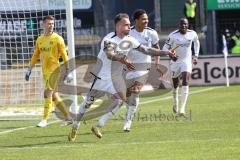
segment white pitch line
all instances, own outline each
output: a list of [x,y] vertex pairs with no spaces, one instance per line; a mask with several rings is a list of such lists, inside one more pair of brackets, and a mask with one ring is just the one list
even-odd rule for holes
[[[34,128],[38,126],[28,126],[26,127],[17,128],[13,129],[0,132],[0,135],[2,135],[16,131],[23,130],[31,128]],[[49,122],[48,125],[56,123],[62,120],[55,120],[57,121]]]
[[[159,101],[163,100],[167,100],[172,98],[172,96],[166,96],[168,97],[157,98],[159,99],[150,100],[142,102],[139,103],[141,104],[146,104]],[[203,89],[201,90],[192,91],[188,94],[192,95],[190,94],[195,94],[204,92],[212,90],[217,88],[221,88],[219,87],[212,87],[210,88]]]

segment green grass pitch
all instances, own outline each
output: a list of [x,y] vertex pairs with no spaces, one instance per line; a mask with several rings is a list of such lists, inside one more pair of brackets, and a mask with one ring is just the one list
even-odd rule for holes
[[[125,108],[123,107],[117,115],[112,120],[108,121],[102,130],[103,134],[103,139],[97,139],[90,131],[91,126],[96,123],[97,119],[89,120],[86,124],[82,124],[75,142],[68,142],[67,137],[71,126],[60,126],[59,122],[51,124],[45,128],[37,128],[35,126],[41,117],[20,117],[1,117],[0,126],[0,159],[3,160],[238,160],[240,153],[240,86],[223,87],[190,87],[190,94],[186,108],[187,114],[187,118],[173,116],[171,105],[172,104],[171,93],[156,97],[142,97],[140,100],[141,104],[134,120],[131,132],[125,133],[122,131]],[[10,121],[4,121],[3,118],[19,118],[26,118],[26,120]],[[57,119],[52,116],[50,121],[55,122]]]

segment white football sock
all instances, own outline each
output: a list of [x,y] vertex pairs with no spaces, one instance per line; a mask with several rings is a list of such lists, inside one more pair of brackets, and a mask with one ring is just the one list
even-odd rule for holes
[[189,86],[182,86],[182,93],[181,104],[181,108],[180,113],[185,113],[185,108],[188,96],[189,92]]
[[113,115],[113,113],[112,112],[108,112],[106,113],[101,117],[97,123],[97,126],[100,127],[104,126],[106,121],[112,117]]
[[128,110],[127,108],[127,113],[125,119],[127,121],[132,121],[134,117],[134,115],[137,109],[137,106],[127,106]]
[[137,94],[132,93],[132,94],[128,99],[127,107],[127,111],[125,119],[127,121],[132,121],[132,120],[134,117],[134,115],[138,107],[139,101],[139,95]]
[[108,108],[110,108],[110,111],[106,113],[101,117],[97,123],[97,126],[101,127],[104,126],[105,122],[109,119],[114,115],[115,115],[118,110],[119,110],[123,103],[123,101],[119,99],[113,99],[113,101],[109,106]]
[[175,88],[174,87],[172,93],[173,91],[173,101],[174,105],[178,108],[178,91],[179,87]]

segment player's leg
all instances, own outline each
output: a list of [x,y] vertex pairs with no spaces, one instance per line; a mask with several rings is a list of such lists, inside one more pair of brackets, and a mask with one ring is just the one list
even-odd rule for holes
[[77,116],[75,126],[76,127],[78,128],[81,121],[86,111],[89,109],[96,99],[103,97],[105,94],[105,90],[107,90],[108,89],[110,84],[109,83],[108,81],[102,80],[99,79],[99,80],[93,82],[92,87],[91,87],[89,92],[83,101],[80,105]]
[[96,126],[101,127],[103,127],[108,119],[112,118],[113,115],[115,115],[122,105],[123,104],[123,100],[120,98],[119,97],[117,94],[113,94],[115,95],[111,96],[111,101],[113,102],[109,105],[108,109],[109,108],[108,112],[103,115],[99,120],[96,125]]
[[175,78],[172,78],[173,86],[172,92],[173,96],[173,113],[178,113],[178,104],[179,102],[178,97],[179,83],[179,77]]
[[95,126],[92,127],[92,132],[99,138],[103,137],[102,136],[100,129],[100,128],[104,126],[107,121],[108,120],[114,116],[120,108],[122,106],[123,102],[122,98],[123,100],[124,98],[122,97],[122,93],[115,93],[114,95],[110,96],[110,98],[112,101],[112,103],[107,107],[109,108],[108,112],[107,112],[101,117],[100,118]]
[[181,105],[180,114],[183,114],[184,116],[185,112],[185,108],[187,100],[189,93],[189,85],[190,73],[188,72],[182,72],[182,92]]
[[96,99],[94,94],[92,94],[98,91],[91,90],[87,95],[81,104],[80,104],[76,119],[73,120],[73,123],[72,128],[68,136],[68,140],[71,141],[75,141],[76,137],[77,131],[78,130],[80,126],[80,122],[82,119],[87,110],[89,109],[94,102],[95,100]]
[[89,93],[87,95],[81,104],[80,104],[76,119],[74,121],[73,119],[73,124],[70,134],[69,132],[68,140],[71,141],[75,141],[76,137],[76,135],[77,131],[80,126],[80,122],[83,118],[84,115],[88,109],[89,109],[96,99],[102,97],[105,93],[105,92],[98,90],[101,88],[104,90],[107,83],[102,80],[98,79],[98,80],[95,79],[91,86]]
[[80,122],[82,119],[85,113],[90,107],[94,102],[95,98],[95,97],[91,95],[91,92],[88,93],[88,94],[80,105],[79,108],[78,112],[77,117],[74,121],[73,119],[73,125],[68,137],[68,140],[71,141],[75,141],[76,137],[77,131],[78,130],[80,126]]
[[181,69],[180,71],[181,64],[176,63],[172,63],[170,67],[172,80],[173,85],[172,89],[173,99],[173,108],[172,106],[173,113],[178,113],[178,107],[179,109],[178,104],[179,102],[178,97],[179,83],[180,79],[179,81],[179,77],[181,74]]
[[72,129],[68,137],[69,141],[75,141],[76,137],[77,130],[79,129],[81,123],[80,123],[83,119],[84,116],[87,111],[95,101],[97,99],[103,96],[104,96],[105,92],[97,90],[91,89],[87,95],[84,99],[82,103],[80,104],[78,112],[75,120],[73,120],[73,124]]
[[[134,118],[134,115],[137,109],[139,102],[139,94],[143,85],[144,84],[140,82],[139,83],[140,79],[139,77],[139,81],[134,81],[134,84],[129,88],[127,92],[128,92],[129,97],[127,99],[127,111],[125,119],[125,123],[123,129],[125,131],[130,131],[131,126],[133,118]],[[144,81],[145,83],[146,78],[143,79],[145,79]]]
[[[102,116],[99,120],[96,126],[99,127],[100,127],[104,126],[105,122],[109,119],[114,115],[115,115],[122,105],[125,100],[126,102],[126,86],[122,76],[118,76],[120,77],[114,77],[117,79],[108,81],[109,86],[106,89],[106,90],[109,94],[109,98],[112,102],[108,107],[109,111]],[[114,83],[117,82],[119,83]]]
[[64,116],[66,121],[69,123],[73,120],[72,119],[69,113],[70,112],[66,110],[67,108],[65,104],[62,100],[60,96],[59,97],[58,92],[53,92],[52,98],[55,105]]
[[44,109],[43,120],[36,126],[41,127],[45,127],[47,125],[47,121],[52,110],[53,100],[53,94],[56,89],[57,91],[57,88],[59,80],[59,70],[55,70],[54,72],[47,73],[43,73],[43,77],[45,85],[44,96]]
[[40,127],[45,127],[47,125],[47,121],[49,117],[49,115],[52,110],[52,97],[53,91],[48,89],[47,89],[45,90],[44,91],[44,108],[43,117],[42,121],[39,122],[37,126]]
[[106,81],[106,84],[103,85],[107,88],[105,88],[105,91],[109,93],[109,98],[112,102],[111,103],[108,107],[109,110],[101,117],[100,118],[96,125],[92,127],[92,132],[99,138],[103,137],[100,131],[100,127],[104,126],[107,120],[111,118],[112,116],[116,114],[119,109],[122,105],[125,100],[126,102],[126,85],[122,75],[120,74],[115,76],[110,80]]

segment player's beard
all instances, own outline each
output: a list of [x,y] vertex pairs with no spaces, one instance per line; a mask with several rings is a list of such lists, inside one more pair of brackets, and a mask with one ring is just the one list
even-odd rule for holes
[[128,31],[124,31],[123,33],[125,36],[129,35],[130,30],[126,30]]
[[188,27],[180,27],[180,33],[182,34],[186,34]]

